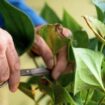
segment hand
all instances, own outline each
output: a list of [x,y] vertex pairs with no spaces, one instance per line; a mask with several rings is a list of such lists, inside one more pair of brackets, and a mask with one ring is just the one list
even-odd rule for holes
[[[73,66],[72,64],[68,62],[67,57],[67,46],[65,46],[59,50],[58,54],[56,56],[56,64],[51,50],[43,39],[40,35],[36,35],[35,38],[35,39],[32,49],[33,52],[41,56],[45,62],[48,68],[51,69],[52,69],[52,75],[53,79],[56,79],[54,80],[58,79],[58,78],[62,73],[72,70]],[[67,28],[63,28],[63,32],[66,38],[67,37],[69,37],[67,36],[71,34],[71,33]],[[39,26],[35,29],[39,30],[41,26]]]
[[20,67],[19,58],[14,46],[14,44],[12,38],[10,34],[4,30],[0,28],[0,83],[7,81],[8,81],[9,87],[9,89],[13,92],[15,92],[17,90],[19,83],[20,72],[19,71]]

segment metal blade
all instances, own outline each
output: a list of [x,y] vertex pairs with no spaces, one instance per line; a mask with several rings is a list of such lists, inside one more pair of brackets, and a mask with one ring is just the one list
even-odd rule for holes
[[[46,68],[44,68],[40,67],[40,68],[26,69],[21,69],[20,71],[20,75],[23,76],[41,76],[50,74],[50,71]],[[0,84],[0,88],[9,82],[6,81],[1,83]]]
[[46,68],[41,67],[39,68],[27,69],[23,69],[20,71],[20,75],[23,76],[41,76],[45,75],[50,74],[49,70]]

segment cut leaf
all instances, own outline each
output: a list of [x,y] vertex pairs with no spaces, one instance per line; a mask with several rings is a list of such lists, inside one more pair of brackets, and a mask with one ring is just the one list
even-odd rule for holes
[[5,26],[4,28],[12,35],[14,43],[18,53],[21,54],[22,54],[27,50],[29,49],[33,42],[34,38],[34,28],[31,21],[30,20],[27,15],[22,12],[18,9],[13,6],[6,1],[8,0],[1,0],[0,3],[0,14],[3,16],[5,24],[4,26]]
[[53,24],[57,23],[61,23],[61,21],[54,11],[49,7],[47,3],[46,3],[44,7],[41,12],[41,16],[49,23]]
[[84,16],[84,18],[86,22],[89,27],[93,32],[99,40],[105,44],[105,24],[93,17],[88,16]]
[[74,53],[76,61],[76,68],[75,81],[74,90],[74,94],[75,94],[83,90],[84,89],[88,89],[92,87],[96,87],[100,88],[104,91],[105,91],[104,88],[102,81],[101,72],[101,68],[102,62],[104,57],[102,53],[92,51],[87,49],[79,48],[73,48]]

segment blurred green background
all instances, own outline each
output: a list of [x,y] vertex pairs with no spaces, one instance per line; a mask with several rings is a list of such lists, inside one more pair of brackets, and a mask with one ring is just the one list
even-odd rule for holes
[[[50,7],[54,9],[54,10],[58,15],[60,18],[62,15],[63,9],[66,9],[74,18],[78,22],[88,31],[90,37],[91,35],[92,37],[92,33],[89,30],[85,22],[82,17],[84,15],[90,15],[95,16],[96,14],[95,8],[92,4],[91,0],[26,0],[27,5],[28,5],[32,8],[37,11],[38,15],[39,14],[41,10],[45,3],[46,2],[48,3]],[[7,86],[6,86],[1,89],[0,90],[0,94],[1,96],[0,101],[0,105],[24,105],[22,104],[29,105],[35,105],[33,101],[27,96],[23,94],[23,93],[18,90],[16,93],[12,93],[8,91]],[[35,67],[35,66],[32,59],[27,55],[27,53],[25,54],[20,57],[21,63],[21,68],[31,68]],[[46,96],[45,101],[42,101],[41,100],[40,105],[45,105],[45,102],[48,97],[47,98]],[[36,98],[39,97],[40,93],[39,91],[36,91]],[[28,78],[23,78],[20,80],[24,81]]]

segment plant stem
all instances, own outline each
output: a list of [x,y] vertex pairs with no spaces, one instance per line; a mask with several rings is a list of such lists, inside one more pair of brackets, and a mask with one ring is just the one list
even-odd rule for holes
[[89,96],[89,90],[91,89],[88,89],[87,92],[84,104],[85,105],[87,104],[88,94]]
[[103,42],[100,49],[100,52],[102,52],[105,44]]
[[38,62],[37,64],[36,58],[32,58],[34,63],[37,68],[39,67]]
[[98,104],[96,105],[101,105],[102,103],[105,98],[105,96],[103,96],[100,100]]

